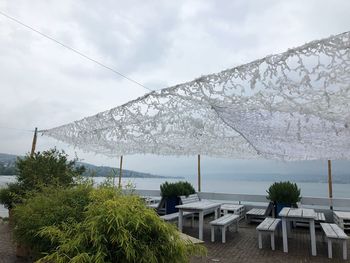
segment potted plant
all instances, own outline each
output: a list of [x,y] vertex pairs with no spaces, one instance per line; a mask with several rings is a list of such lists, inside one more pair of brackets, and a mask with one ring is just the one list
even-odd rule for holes
[[281,211],[283,207],[296,207],[298,202],[301,200],[300,192],[300,188],[294,183],[288,181],[286,182],[276,182],[271,185],[267,191],[267,199],[274,203],[275,207],[275,215],[278,215],[280,211]]
[[186,196],[190,195],[195,193],[195,190],[192,185],[188,182],[185,182],[181,181],[179,182],[171,183],[167,182],[163,183],[160,187],[161,195],[162,197],[165,201],[165,213],[168,214],[174,213],[178,211],[179,210],[174,207],[179,204],[179,196],[185,195]]

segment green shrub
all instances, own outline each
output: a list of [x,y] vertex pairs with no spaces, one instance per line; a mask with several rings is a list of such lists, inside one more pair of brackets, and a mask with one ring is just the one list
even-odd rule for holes
[[53,242],[57,242],[60,244],[55,251],[44,257],[38,262],[58,262],[62,263],[69,262],[143,262],[151,263],[154,262],[165,262],[169,263],[176,262],[188,262],[191,255],[206,253],[204,247],[191,244],[182,240],[176,227],[163,221],[159,217],[153,210],[146,207],[144,203],[139,197],[131,195],[123,195],[117,192],[113,188],[101,187],[91,192],[91,202],[87,207],[84,218],[81,222],[67,225],[62,229],[54,225],[42,229],[40,236],[44,238],[50,238]]
[[195,193],[195,190],[192,185],[188,182],[184,182],[180,181],[181,182],[172,183],[166,182],[164,183],[160,186],[161,196],[166,198],[169,197],[175,197],[183,195],[187,196]]
[[68,155],[63,151],[59,152],[56,148],[45,151],[36,153],[32,156],[28,155],[23,158],[18,158],[16,164],[18,172],[17,181],[25,185],[27,189],[33,189],[44,186],[53,185],[60,185],[65,186],[70,185],[74,182],[74,178],[81,175],[85,171],[85,167],[76,167],[76,160],[68,161]]
[[90,200],[89,194],[92,190],[92,186],[87,184],[83,184],[78,186],[66,188],[58,187],[50,187],[42,189],[42,192],[36,193],[24,200],[22,204],[18,204],[13,211],[15,228],[14,229],[15,240],[19,243],[24,244],[31,248],[38,253],[49,252],[56,248],[58,244],[52,243],[49,238],[42,237],[38,236],[39,231],[44,227],[49,226],[55,226],[60,229],[65,224],[70,224],[76,222],[80,222],[84,216],[85,207],[89,204]]
[[295,204],[301,200],[300,191],[300,190],[296,184],[288,181],[286,182],[276,182],[271,185],[267,191],[268,194],[267,199],[271,200],[272,202],[279,203],[291,204]]
[[23,186],[17,182],[15,183],[11,183],[7,184],[7,187],[5,188],[0,189],[0,203],[4,205],[6,208],[11,209],[13,208],[14,204],[19,203],[20,203],[22,199],[25,194],[25,190]]
[[55,149],[51,149],[47,151],[35,153],[33,156],[27,155],[23,158],[18,158],[16,162],[16,167],[18,174],[16,177],[17,181],[16,183],[8,184],[8,187],[0,190],[0,203],[5,205],[6,207],[11,208],[21,201],[25,197],[27,193],[35,191],[40,191],[41,188],[52,185],[59,186],[66,186],[73,185],[74,179],[80,176],[84,172],[85,168],[76,166],[76,160],[68,161],[67,156],[63,151],[61,152]]

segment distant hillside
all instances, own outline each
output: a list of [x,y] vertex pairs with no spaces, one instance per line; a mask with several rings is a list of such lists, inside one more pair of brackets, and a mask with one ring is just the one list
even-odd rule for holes
[[[118,176],[120,171],[119,168],[114,168],[106,166],[96,166],[91,164],[80,162],[79,161],[78,165],[82,165],[86,168],[86,172],[82,175],[89,176],[87,175],[92,175],[96,177],[100,177],[111,176],[115,174]],[[149,173],[145,173],[131,170],[127,170],[123,169],[122,171],[122,175],[123,177],[144,178],[183,178],[181,177],[174,177],[164,176],[154,175]]]
[[[77,165],[81,165],[85,166],[86,172],[82,175],[88,176],[92,175],[98,177],[112,176],[115,172],[119,176],[119,168],[114,168],[106,166],[97,166],[87,163],[82,162],[78,162]],[[15,161],[18,156],[14,155],[0,153],[0,175],[16,175],[17,172],[15,166]],[[123,170],[122,177],[145,178],[183,178],[181,177],[171,177],[155,175],[136,171],[128,170]]]

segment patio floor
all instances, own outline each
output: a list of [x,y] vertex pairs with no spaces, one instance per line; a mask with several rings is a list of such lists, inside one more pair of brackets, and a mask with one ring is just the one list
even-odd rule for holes
[[18,263],[27,262],[15,256],[16,251],[14,243],[13,244],[9,226],[7,222],[3,222],[0,218],[0,263]]
[[[288,239],[288,247],[289,253],[284,253],[283,249],[282,234],[276,237],[275,242],[276,246],[276,250],[272,251],[270,245],[270,236],[263,236],[263,249],[258,249],[258,240],[256,230],[257,224],[246,224],[243,220],[240,223],[238,232],[234,232],[234,226],[231,232],[226,232],[226,244],[221,244],[221,234],[217,230],[214,244],[210,240],[210,229],[208,224],[209,220],[214,219],[211,217],[205,218],[204,243],[208,250],[207,257],[199,258],[193,258],[190,263],[209,262],[228,262],[232,263],[239,262],[250,262],[255,263],[272,262],[276,263],[281,262],[285,263],[292,262],[350,262],[342,260],[342,248],[341,243],[333,243],[333,259],[328,259],[327,243],[322,241],[322,231],[318,228],[316,229],[317,251],[317,256],[311,256],[311,243],[308,228],[299,227],[292,229],[291,234]],[[194,237],[198,237],[198,223],[193,228],[186,226],[183,232]],[[350,242],[348,242],[348,257],[349,259]]]
[[[207,257],[193,258],[190,263],[215,262],[228,262],[232,263],[239,262],[250,262],[255,263],[272,262],[276,263],[281,262],[285,263],[292,262],[350,262],[342,260],[342,250],[340,244],[333,244],[333,260],[328,259],[327,252],[327,247],[326,243],[322,242],[322,237],[320,228],[316,230],[317,245],[317,257],[311,256],[309,233],[307,228],[297,228],[292,230],[291,238],[288,239],[289,253],[283,253],[282,240],[282,236],[276,236],[276,250],[272,251],[270,247],[270,241],[267,235],[263,240],[263,250],[258,249],[256,229],[255,231],[256,224],[247,224],[241,220],[239,232],[228,231],[226,234],[226,243],[222,245],[220,232],[216,236],[216,242],[212,243],[210,240],[210,231],[208,223],[213,217],[205,217],[204,244],[208,248],[208,253]],[[11,235],[9,229],[8,224],[0,221],[0,263],[20,263],[27,262],[15,257],[15,247],[11,240]],[[189,227],[187,222],[185,222],[184,233],[188,234],[194,237],[198,237],[198,222],[196,222],[193,228]],[[348,242],[348,253],[350,250],[350,242]]]

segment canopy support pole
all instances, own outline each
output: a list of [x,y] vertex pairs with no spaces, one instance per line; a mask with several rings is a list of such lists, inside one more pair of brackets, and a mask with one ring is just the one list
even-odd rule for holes
[[329,195],[330,205],[330,209],[333,210],[333,202],[332,197],[333,199],[332,186],[332,173],[331,164],[331,160],[328,160],[328,183]]
[[33,138],[31,151],[30,155],[32,158],[35,152],[37,139],[37,133],[38,131],[37,126],[35,129]]
[[121,184],[122,170],[123,159],[123,155],[121,155],[120,158],[120,168],[119,177],[118,188],[121,188]]
[[198,192],[201,192],[201,178],[200,163],[200,154],[198,154]]

